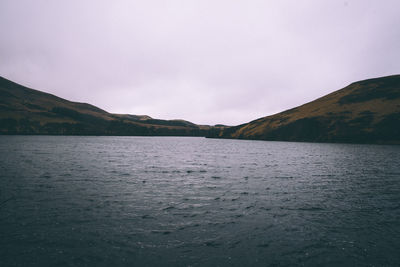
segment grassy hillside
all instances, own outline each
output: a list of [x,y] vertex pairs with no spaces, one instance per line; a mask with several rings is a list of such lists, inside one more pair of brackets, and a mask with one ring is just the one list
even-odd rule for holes
[[265,140],[298,141],[323,142],[377,143],[400,144],[400,75],[396,75],[356,82],[342,89],[303,105],[274,115],[261,118],[245,124],[234,127],[226,128],[214,137]]
[[200,126],[184,120],[158,120],[145,115],[113,114],[107,112],[90,104],[72,102],[53,95],[25,87],[0,77],[0,134],[44,134],[87,135],[164,135],[193,136],[204,136],[215,130],[212,126]]
[[197,125],[183,120],[164,120],[154,119],[145,115],[113,114],[89,104],[72,102],[53,95],[25,87],[0,77],[0,134],[44,134],[67,135],[155,135],[178,136],[207,136],[211,137],[268,140],[324,142],[377,143],[400,144],[400,75],[392,76],[360,81],[304,105],[270,116],[264,117],[248,123],[234,127]]

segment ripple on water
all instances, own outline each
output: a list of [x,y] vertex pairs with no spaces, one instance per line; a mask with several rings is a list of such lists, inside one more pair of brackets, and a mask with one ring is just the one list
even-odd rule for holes
[[263,266],[267,263],[273,266],[317,266],[321,265],[400,266],[400,236],[399,173],[400,147],[242,141],[195,138],[69,137],[14,137],[0,136],[0,203],[15,194],[16,199],[0,206],[0,248],[0,257],[4,266],[42,266],[75,265],[71,258],[82,259],[77,265],[152,266],[166,265],[191,266]]

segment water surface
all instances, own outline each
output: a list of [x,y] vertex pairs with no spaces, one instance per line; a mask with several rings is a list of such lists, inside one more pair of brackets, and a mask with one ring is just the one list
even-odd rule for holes
[[0,207],[0,266],[254,266],[322,265],[327,266],[400,266],[400,146],[388,146],[273,142],[173,137],[67,137],[45,136],[0,136],[0,201],[11,199]]

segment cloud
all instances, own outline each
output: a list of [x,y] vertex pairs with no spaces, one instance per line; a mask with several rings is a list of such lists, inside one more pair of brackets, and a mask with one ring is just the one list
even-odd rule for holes
[[6,1],[0,2],[0,75],[40,90],[46,91],[71,100],[91,103],[112,112],[142,114],[168,119],[182,118],[204,124],[224,123],[232,125],[242,123],[301,104],[340,88],[356,80],[398,73],[400,65],[400,53],[396,45],[400,42],[399,18],[397,11],[400,7],[399,1],[319,1],[315,0],[287,1],[184,1],[43,1]]

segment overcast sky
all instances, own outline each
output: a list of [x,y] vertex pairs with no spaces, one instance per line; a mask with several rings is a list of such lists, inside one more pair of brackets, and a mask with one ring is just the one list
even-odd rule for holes
[[274,0],[255,1],[229,0],[175,0],[111,1],[0,0],[0,75],[29,87],[51,93],[69,100],[90,103],[113,113],[146,114],[156,118],[169,119],[181,118],[200,124],[212,124],[221,123],[231,125],[243,123],[299,105],[341,88],[357,80],[400,73],[400,1],[396,0]]

